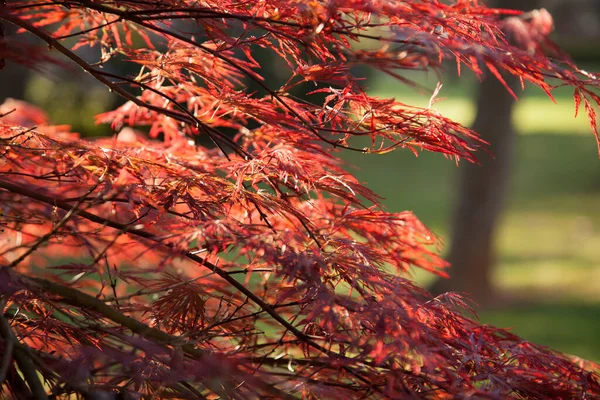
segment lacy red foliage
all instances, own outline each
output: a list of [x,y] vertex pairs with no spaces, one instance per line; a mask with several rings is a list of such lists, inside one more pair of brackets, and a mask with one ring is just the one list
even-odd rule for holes
[[[484,145],[475,133],[434,111],[368,95],[350,67],[364,64],[416,86],[402,74],[405,69],[439,69],[446,58],[481,75],[486,70],[500,79],[509,73],[550,93],[555,85],[572,85],[577,107],[582,101],[595,129],[598,77],[579,69],[547,39],[553,21],[544,10],[525,14],[488,8],[474,0],[458,0],[449,5],[435,0],[229,1],[153,0],[11,1],[0,7],[0,21],[46,43],[48,50],[19,38],[1,38],[2,58],[38,67],[51,60],[83,69],[128,102],[97,117],[98,123],[110,123],[117,134],[111,138],[84,140],[64,126],[52,126],[41,110],[16,101],[4,104],[0,121],[0,218],[1,381],[3,393],[14,397],[153,398],[599,398],[598,367],[529,343],[505,331],[477,323],[463,299],[451,293],[434,299],[409,279],[408,270],[414,266],[442,275],[446,264],[437,254],[436,237],[409,212],[395,214],[382,211],[378,197],[343,168],[335,153],[340,150],[381,153],[401,148],[439,152],[449,157],[475,161],[474,152]],[[276,88],[254,57],[260,47],[282,61],[290,79]],[[123,61],[140,66],[134,75],[115,72]],[[97,52],[96,60],[83,59],[76,50],[87,45]],[[217,145],[210,149],[194,143],[201,134]],[[353,137],[370,137],[371,147],[356,146]],[[263,97],[245,87],[250,80],[267,94]],[[296,98],[291,89],[309,92],[308,97]]]

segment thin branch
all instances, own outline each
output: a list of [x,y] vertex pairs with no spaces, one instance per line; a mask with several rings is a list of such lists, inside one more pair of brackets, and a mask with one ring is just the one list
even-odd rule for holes
[[73,217],[76,216],[79,211],[79,206],[83,203],[84,199],[94,191],[102,183],[99,181],[88,190],[80,199],[76,201],[73,205],[67,212],[63,218],[56,224],[52,230],[45,234],[41,237],[25,252],[20,256],[10,263],[11,268],[15,267],[25,259],[54,235]]
[[[9,323],[2,313],[0,316],[0,334],[6,343],[11,342],[14,347],[13,354],[16,362],[28,385],[34,399],[39,400],[47,400],[47,394],[37,374],[37,370],[28,353],[26,346],[19,344],[17,339]],[[0,303],[2,310],[6,301],[4,298]]]
[[[83,6],[100,12],[109,13],[120,17],[124,20],[130,21],[148,29],[173,38],[193,46],[201,50],[206,53],[218,58],[242,73],[262,88],[306,128],[322,141],[335,147],[363,153],[364,149],[345,145],[339,140],[333,141],[327,138],[320,133],[320,129],[314,126],[297,112],[285,101],[283,97],[269,87],[254,75],[253,73],[221,53],[220,51],[214,50],[183,35],[149,23],[142,18],[137,17],[130,12],[106,6],[86,0],[80,0]],[[55,47],[62,53],[76,62],[83,68],[94,76],[98,76],[97,72],[81,59],[77,56],[73,54],[67,54],[71,52],[60,44],[51,36],[22,20],[12,17],[6,19],[37,35],[49,44]],[[135,98],[137,104],[155,111],[160,108],[143,102],[117,86],[104,79],[100,81],[110,87],[117,93],[121,94],[128,99]],[[182,115],[178,113],[171,117],[190,124],[189,120],[183,121],[176,117]],[[198,126],[197,121],[192,121],[194,126]]]
[[196,126],[196,121],[192,118],[184,114],[150,104],[144,102],[135,96],[123,89],[106,78],[100,73],[92,67],[83,59],[64,46],[55,38],[41,30],[19,18],[9,14],[4,14],[2,18],[32,33],[47,43],[52,47],[70,59],[106,86],[112,91],[131,101],[137,105],[167,116],[177,120],[183,122]]
[[[279,314],[276,310],[243,284],[216,265],[203,258],[188,252],[183,252],[182,256],[191,260],[199,265],[212,271],[250,299],[276,321],[300,340],[317,350],[327,355],[343,361],[355,362],[352,359],[331,350],[317,343],[306,334],[301,331]],[[127,225],[101,217],[81,209],[78,214],[82,218],[123,231],[127,231],[127,234],[150,240],[169,249],[173,250],[173,243],[163,243],[160,238],[144,230],[132,230]],[[57,197],[51,197],[5,181],[0,180],[0,188],[49,204],[54,205],[62,209],[69,210],[72,206]],[[349,366],[341,366],[344,370],[366,383],[370,385],[369,380]],[[119,313],[104,303],[90,296],[84,295],[91,299],[102,304],[104,311],[112,313],[116,318]],[[152,329],[141,323],[128,317],[126,323],[137,323],[136,329],[143,331],[147,328]],[[171,339],[170,335],[158,330],[163,340]],[[57,285],[50,282],[47,282],[52,285]],[[84,293],[73,291],[77,293]]]
[[69,34],[54,38],[57,40],[62,40],[73,37],[81,35],[95,31],[116,23],[120,22],[121,18],[119,17],[112,21],[107,22],[94,27]]

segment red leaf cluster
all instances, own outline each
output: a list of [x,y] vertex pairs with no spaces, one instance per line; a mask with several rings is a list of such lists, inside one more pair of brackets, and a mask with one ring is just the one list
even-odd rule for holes
[[[550,93],[556,83],[574,87],[576,106],[583,102],[595,131],[598,77],[579,69],[547,39],[552,20],[544,10],[526,14],[488,8],[476,1],[304,0],[295,1],[53,0],[12,2],[0,8],[0,23],[13,25],[45,42],[61,62],[79,67],[127,101],[120,107],[97,116],[97,123],[110,123],[117,135],[91,141],[49,123],[41,110],[17,101],[6,102],[0,110],[0,216],[1,391],[17,398],[125,396],[151,398],[598,398],[600,391],[598,368],[532,344],[505,331],[480,324],[467,313],[469,305],[453,293],[433,299],[407,277],[412,266],[443,275],[446,264],[437,254],[437,238],[409,212],[396,214],[383,211],[378,196],[347,172],[335,154],[341,150],[382,153],[401,148],[439,152],[449,157],[476,161],[474,152],[484,145],[474,132],[440,115],[433,107],[421,108],[368,95],[351,67],[364,64],[415,86],[402,72],[411,69],[439,69],[446,58],[481,75],[485,69],[502,80],[503,73],[516,75]],[[262,72],[256,49],[266,49],[285,68],[289,78],[278,88]],[[3,53],[5,59],[40,66],[51,55],[28,45]],[[89,45],[98,57],[87,61],[76,50]],[[119,72],[124,60],[138,69],[134,75]],[[197,145],[196,138],[203,135],[216,145],[212,148]],[[370,138],[370,148],[355,146],[359,137]],[[249,81],[264,90],[264,96],[246,88]],[[298,89],[309,93],[303,98],[294,95]]]

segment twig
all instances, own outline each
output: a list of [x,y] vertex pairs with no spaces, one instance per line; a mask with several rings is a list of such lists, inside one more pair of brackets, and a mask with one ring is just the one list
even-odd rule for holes
[[9,267],[15,267],[25,259],[54,235],[70,220],[70,218],[76,215],[78,211],[80,211],[78,207],[83,203],[84,199],[94,191],[100,185],[101,181],[92,186],[86,193],[82,195],[81,199],[77,200],[69,210],[65,210],[67,212],[61,220],[54,226],[52,230],[45,234],[40,238],[25,252],[19,257],[12,261]]
[[[14,347],[13,353],[16,362],[28,385],[34,399],[39,400],[47,400],[47,394],[37,374],[37,370],[28,354],[27,347],[22,345],[18,345],[17,339],[9,323],[6,319],[2,313],[0,316],[0,334],[6,343],[11,341]],[[2,306],[6,301],[2,300]],[[3,364],[6,362],[3,359]]]
[[[125,315],[111,307],[107,305],[102,301],[78,290],[67,287],[63,285],[39,278],[22,276],[25,282],[36,288],[48,293],[52,293],[61,297],[61,301],[67,304],[92,310],[121,326],[125,327],[134,333],[138,334],[143,337],[153,340],[164,345],[180,345],[184,353],[197,360],[206,359],[212,357],[206,352],[197,348],[192,344],[188,343],[181,343],[182,339],[168,334],[159,329],[153,328],[135,319]],[[213,384],[209,378],[205,386],[215,393],[221,393],[222,389],[218,383]],[[275,388],[266,385],[273,393],[281,398],[289,397]]]

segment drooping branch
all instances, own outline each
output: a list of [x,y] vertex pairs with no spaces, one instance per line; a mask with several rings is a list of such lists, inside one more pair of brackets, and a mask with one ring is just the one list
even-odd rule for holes
[[[226,281],[246,296],[287,330],[307,345],[329,356],[345,361],[352,361],[351,359],[338,353],[332,351],[317,343],[306,334],[299,330],[279,314],[272,305],[268,304],[228,273],[209,261],[195,254],[188,252],[181,255],[191,260],[203,267],[208,269]],[[44,203],[55,206],[65,211],[74,210],[79,217],[87,219],[93,222],[119,230],[135,236],[153,241],[168,248],[173,247],[168,243],[163,243],[161,239],[141,229],[133,229],[129,225],[109,220],[83,210],[76,209],[68,203],[58,198],[45,195],[0,179],[0,187],[13,193],[31,198]],[[95,301],[90,305],[100,308],[102,313],[106,313],[110,319],[117,318],[118,322],[128,327],[133,327],[135,333],[146,334],[146,326],[130,318],[126,320],[115,310],[105,304]],[[84,294],[79,295],[77,291],[72,291],[67,298],[73,301],[78,301],[79,305],[88,306],[90,301],[96,299]],[[149,331],[153,338],[164,341],[172,339],[164,332],[157,330]],[[62,290],[59,286],[52,286],[52,282],[46,283],[29,277],[49,291]],[[364,381],[367,380],[348,366],[342,366],[351,374]]]

